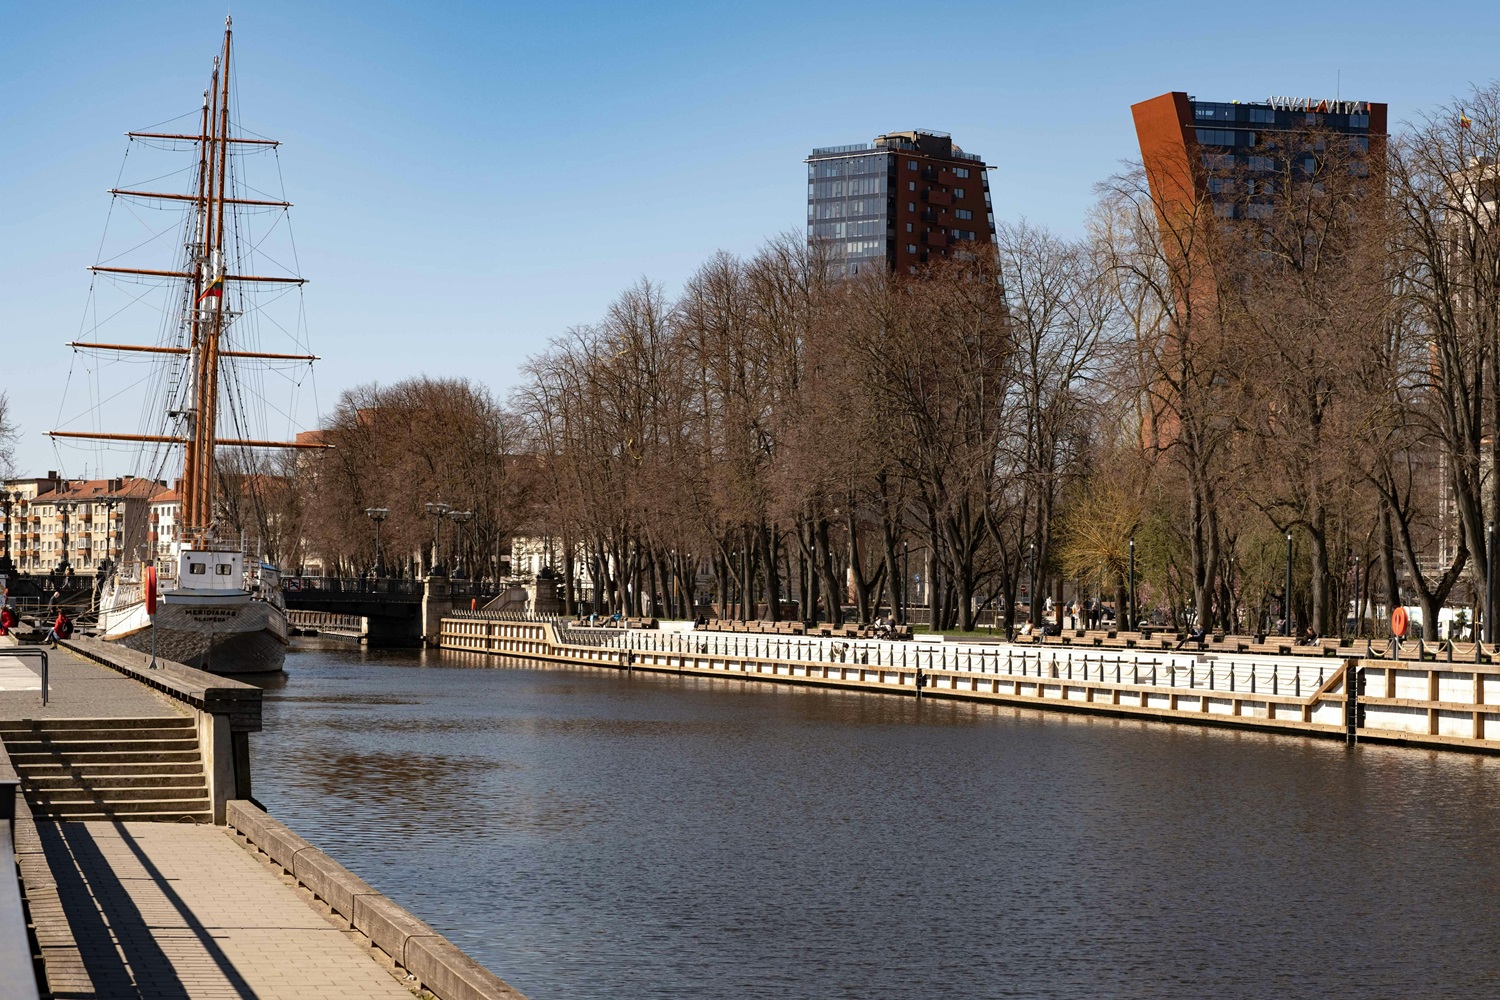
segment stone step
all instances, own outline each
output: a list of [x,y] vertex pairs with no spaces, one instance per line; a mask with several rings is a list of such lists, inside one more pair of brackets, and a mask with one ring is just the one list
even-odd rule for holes
[[82,814],[93,814],[116,815],[134,819],[143,813],[171,816],[187,814],[205,814],[210,812],[208,799],[206,795],[196,797],[147,799],[101,803],[97,801],[35,803],[28,797],[28,804],[32,804],[33,814],[45,813],[51,817],[73,817]]
[[88,779],[110,776],[142,775],[146,776],[158,774],[186,775],[203,774],[202,759],[183,762],[98,762],[75,764],[64,763],[51,756],[45,761],[26,765],[25,773],[28,780],[51,777],[71,777],[75,775]]
[[58,764],[159,763],[201,763],[200,752],[195,748],[191,750],[138,752],[130,751],[106,751],[69,753],[63,755],[47,752],[10,752],[11,762],[20,771],[34,765]]
[[28,801],[50,806],[71,803],[87,803],[102,802],[115,804],[138,800],[184,799],[189,798],[206,801],[208,793],[206,783],[200,780],[196,786],[176,786],[164,787],[160,785],[128,787],[47,788],[27,787]]
[[[87,731],[116,730],[123,731],[154,728],[196,730],[195,720],[188,716],[172,715],[159,717],[127,718],[41,719],[0,720],[0,736],[8,737],[14,732],[50,732],[62,730],[83,730]],[[5,655],[0,649],[0,656]]]
[[32,809],[33,819],[63,822],[107,821],[119,818],[134,822],[190,822],[208,825],[212,823],[212,814],[207,808],[191,810],[152,812],[132,812],[128,816],[118,817],[111,812],[95,810],[60,813],[39,809]]
[[53,753],[69,756],[82,753],[113,752],[137,753],[142,752],[192,750],[198,747],[196,736],[185,738],[181,736],[167,739],[140,739],[122,740],[109,738],[101,739],[8,739],[4,742],[10,755],[34,753]]
[[176,727],[143,727],[129,730],[68,729],[48,730],[19,730],[0,734],[7,746],[25,743],[48,742],[105,741],[127,744],[143,740],[180,739],[192,739],[197,737],[196,729]]
[[80,775],[74,773],[26,774],[26,788],[40,791],[75,788],[115,789],[151,787],[168,788],[205,786],[206,779],[203,770],[178,773],[163,773],[156,771],[134,774],[123,774]]

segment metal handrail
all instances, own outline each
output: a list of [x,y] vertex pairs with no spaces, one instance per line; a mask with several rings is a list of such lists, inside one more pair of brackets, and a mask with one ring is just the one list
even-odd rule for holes
[[43,707],[47,707],[49,694],[49,679],[48,656],[45,649],[34,646],[16,646],[12,647],[0,648],[0,656],[38,656],[41,661],[41,690]]

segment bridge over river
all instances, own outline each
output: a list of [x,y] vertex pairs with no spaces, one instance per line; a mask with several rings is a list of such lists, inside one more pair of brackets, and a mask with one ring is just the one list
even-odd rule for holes
[[339,635],[354,631],[368,644],[381,647],[419,646],[427,636],[435,637],[440,619],[454,610],[486,605],[496,594],[478,581],[437,576],[424,579],[307,577],[287,577],[282,584],[287,610],[362,619],[364,624],[354,629],[347,620],[336,624]]

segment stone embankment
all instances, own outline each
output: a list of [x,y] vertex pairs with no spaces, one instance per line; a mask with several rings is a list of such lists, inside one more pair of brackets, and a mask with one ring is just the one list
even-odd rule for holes
[[1384,660],[1344,649],[1341,656],[1317,657],[975,643],[861,641],[689,631],[631,631],[611,637],[603,646],[564,642],[551,622],[496,621],[465,616],[442,621],[442,648],[612,668],[861,690],[916,697],[936,697],[1365,741],[1407,743],[1484,752],[1500,752],[1500,665]]
[[238,800],[228,803],[227,824],[249,846],[255,848],[330,908],[340,919],[411,975],[413,988],[426,990],[442,1000],[526,1000],[522,994],[466,955],[449,940],[385,896],[251,802]]
[[[152,670],[147,656],[85,638],[49,652],[51,698],[42,706],[40,677],[30,662],[0,650],[0,780],[19,784],[12,851],[19,880],[0,878],[0,953],[27,951],[22,898],[36,948],[35,984],[51,996],[253,996],[268,1000],[317,996],[337,1000],[410,997],[417,987],[440,1000],[525,1000],[518,992],[432,929],[250,802],[249,734],[260,730],[261,689],[163,660]],[[25,962],[4,965],[16,974]]]

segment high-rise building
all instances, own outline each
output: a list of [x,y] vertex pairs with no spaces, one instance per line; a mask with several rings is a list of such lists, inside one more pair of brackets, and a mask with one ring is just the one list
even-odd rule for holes
[[993,243],[996,233],[985,163],[980,156],[961,150],[947,133],[915,130],[878,135],[873,142],[814,149],[808,159],[808,241],[828,245],[842,273],[852,274],[871,266],[908,271],[936,256],[947,256],[965,242]]
[[[1273,96],[1262,102],[1207,101],[1174,91],[1131,106],[1145,170],[1157,210],[1171,214],[1207,199],[1218,217],[1270,218],[1276,201],[1276,185],[1288,179],[1316,182],[1316,174],[1330,160],[1353,173],[1378,172],[1384,154],[1387,131],[1387,105],[1368,102]],[[1348,148],[1337,157],[1325,157],[1327,142],[1347,138]]]

